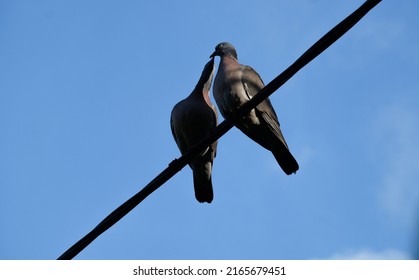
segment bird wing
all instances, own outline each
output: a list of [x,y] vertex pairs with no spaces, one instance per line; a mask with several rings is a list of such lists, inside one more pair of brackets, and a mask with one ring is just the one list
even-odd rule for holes
[[183,117],[178,113],[182,112],[183,108],[182,109],[182,104],[183,100],[174,106],[174,107],[171,113],[170,123],[172,135],[173,135],[174,139],[178,146],[182,154],[186,153],[188,149],[188,145],[182,134],[182,129],[180,126],[183,120],[181,118]]
[[[270,131],[275,134],[275,136],[283,142],[286,147],[287,147],[285,140],[281,131],[279,121],[275,111],[268,97],[266,99],[256,106],[255,111],[260,120],[265,122]],[[252,68],[246,65],[243,70],[242,78],[242,82],[244,86],[246,94],[248,95],[249,99],[255,95],[265,86],[262,79],[258,73]]]

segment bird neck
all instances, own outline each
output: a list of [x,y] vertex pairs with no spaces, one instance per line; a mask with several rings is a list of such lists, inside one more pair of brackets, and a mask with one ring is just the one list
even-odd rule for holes
[[228,57],[233,59],[237,61],[238,61],[238,57],[237,53],[235,49],[227,49],[223,51],[221,59],[223,57]]
[[225,55],[221,57],[221,61],[219,62],[227,64],[232,63],[238,63],[238,61],[236,57],[228,55]]
[[191,96],[193,96],[201,99],[203,96],[205,100],[208,96],[209,96],[211,84],[211,81],[209,81],[204,84],[197,84],[193,91],[192,90]]
[[213,72],[209,73],[204,73],[204,71],[195,87],[194,92],[198,92],[198,95],[202,94],[205,95],[205,92],[207,96],[210,90],[213,78]]
[[202,96],[203,96],[206,103],[210,106],[212,105],[212,103],[210,99],[210,88],[208,87],[209,88],[204,87],[202,91]]
[[190,95],[193,99],[198,100],[205,101],[211,108],[212,104],[210,97],[210,86],[201,86],[199,87],[197,86]]

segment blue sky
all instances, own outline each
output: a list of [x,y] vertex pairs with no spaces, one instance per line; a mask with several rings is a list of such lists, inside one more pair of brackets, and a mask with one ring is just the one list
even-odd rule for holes
[[[180,154],[170,132],[169,120],[172,107],[192,91],[217,42],[228,41],[236,46],[240,62],[254,67],[267,84],[286,68],[320,37],[364,2],[315,0],[297,1],[154,1],[0,1],[0,259],[55,259],[98,224],[104,217],[137,192]],[[194,198],[191,171],[185,168],[78,255],[77,259],[384,259],[402,259],[418,257],[419,253],[419,173],[419,86],[417,80],[419,70],[418,3],[412,0],[382,2],[346,35],[301,71],[271,97],[289,146],[300,164],[299,173],[288,177],[280,170],[271,154],[248,139],[238,129],[232,129],[219,142],[213,173],[215,197],[211,205],[198,203]]]

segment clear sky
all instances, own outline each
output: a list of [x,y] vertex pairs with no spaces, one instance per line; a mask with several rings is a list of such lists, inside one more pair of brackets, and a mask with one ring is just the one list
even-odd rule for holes
[[[240,63],[253,66],[267,83],[277,76],[318,39],[364,2],[360,1],[225,1],[9,1],[0,1],[0,259],[55,259],[93,228],[113,210],[141,189],[180,154],[170,131],[169,118],[173,106],[192,91],[216,44],[223,41],[231,42],[237,49]],[[273,156],[234,128],[220,139],[213,172],[215,198],[212,204],[200,204],[194,199],[191,170],[186,167],[78,255],[76,259],[328,259],[343,258],[402,259],[418,257],[419,213],[419,33],[418,2],[414,0],[392,1],[384,0],[348,33],[294,77],[271,97],[287,142],[301,166],[297,175],[286,176],[277,165]]]

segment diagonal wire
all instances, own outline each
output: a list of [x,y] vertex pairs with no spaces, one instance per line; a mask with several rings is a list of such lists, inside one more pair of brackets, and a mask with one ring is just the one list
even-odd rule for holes
[[129,199],[110,214],[90,232],[71,247],[58,258],[58,260],[68,260],[73,258],[104,232],[120,220],[140,203],[149,195],[160,187],[190,162],[195,156],[222,136],[233,127],[236,121],[250,111],[279,88],[300,70],[340,38],[378,4],[382,0],[368,0],[351,14],[332,29],[313,45],[290,66],[261,90],[252,98],[227,119],[218,125],[207,138],[202,141],[188,152],[179,158],[172,161],[165,170],[164,170],[140,191]]

